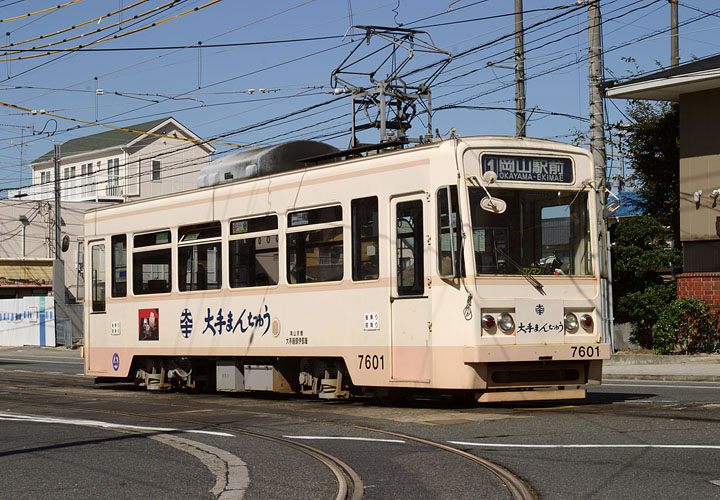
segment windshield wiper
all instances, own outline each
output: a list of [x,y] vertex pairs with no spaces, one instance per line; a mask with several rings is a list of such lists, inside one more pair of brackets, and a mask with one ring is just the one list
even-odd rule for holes
[[502,250],[498,248],[496,244],[494,244],[497,260],[498,253],[502,254],[512,266],[516,268],[525,279],[542,295],[547,295],[543,288],[543,285],[536,279],[532,276],[528,274],[506,253]]

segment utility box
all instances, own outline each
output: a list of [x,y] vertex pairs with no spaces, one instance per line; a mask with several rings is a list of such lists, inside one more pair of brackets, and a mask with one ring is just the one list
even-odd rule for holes
[[245,390],[268,391],[283,393],[288,393],[293,392],[291,386],[282,374],[272,365],[244,365]]
[[234,360],[216,360],[216,391],[241,392],[245,390],[245,384],[243,374],[239,367]]

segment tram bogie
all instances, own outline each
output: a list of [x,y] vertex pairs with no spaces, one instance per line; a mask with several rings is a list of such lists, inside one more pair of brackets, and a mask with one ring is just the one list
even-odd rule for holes
[[[596,206],[591,157],[582,149],[549,141],[499,137],[455,139],[409,149],[315,165],[301,165],[303,145],[285,148],[297,157],[284,159],[281,145],[270,156],[281,165],[253,169],[241,155],[232,167],[234,181],[186,192],[94,210],[86,215],[86,290],[85,373],[105,380],[130,378],[151,390],[178,389],[296,393],[331,399],[397,391],[473,394],[480,401],[584,398],[586,385],[600,383],[603,360],[609,358],[609,346],[601,341],[602,312]],[[205,172],[203,179],[224,179],[222,172]],[[263,152],[252,152],[252,162],[262,160]]]

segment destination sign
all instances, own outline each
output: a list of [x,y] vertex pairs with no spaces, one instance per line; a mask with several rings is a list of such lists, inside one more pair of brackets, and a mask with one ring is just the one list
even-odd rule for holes
[[572,161],[566,158],[532,157],[496,155],[482,155],[480,160],[482,173],[492,171],[497,174],[498,180],[540,182],[572,183],[574,178]]

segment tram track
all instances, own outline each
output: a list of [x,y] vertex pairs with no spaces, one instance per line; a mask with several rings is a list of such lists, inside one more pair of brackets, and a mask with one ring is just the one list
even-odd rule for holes
[[[364,484],[360,475],[342,460],[317,448],[281,437],[250,430],[240,427],[223,424],[216,424],[184,418],[159,415],[151,415],[126,411],[104,410],[93,408],[62,405],[64,409],[113,416],[131,417],[183,424],[199,426],[219,431],[224,431],[264,440],[294,449],[316,460],[325,466],[333,475],[337,483],[337,490],[334,500],[362,500],[364,493]],[[14,400],[24,405],[42,408],[57,408],[58,404],[33,402],[18,398]],[[43,392],[41,388],[34,386],[32,389],[35,394]],[[12,393],[5,392],[2,396],[7,399]],[[44,391],[49,394],[56,394],[56,391]],[[65,397],[70,396],[66,392]]]
[[503,467],[490,461],[451,446],[425,439],[400,433],[363,426],[353,426],[357,429],[389,435],[409,440],[440,449],[467,459],[480,465],[492,473],[504,484],[513,500],[534,500],[538,498],[535,492],[521,479]]
[[[338,458],[319,449],[296,441],[227,424],[217,424],[178,416],[146,414],[133,412],[101,409],[75,406],[75,410],[105,415],[149,419],[165,422],[171,422],[175,425],[186,425],[199,426],[210,429],[234,433],[269,441],[292,448],[313,458],[328,468],[334,476],[338,485],[335,500],[361,500],[364,494],[364,483],[359,474],[346,463]],[[533,489],[521,479],[503,467],[488,460],[457,448],[418,437],[386,430],[362,426],[352,426],[352,428],[369,432],[390,435],[448,452],[479,465],[497,478],[507,490],[509,499],[518,500],[534,500],[538,498]],[[24,404],[40,407],[57,407],[57,404],[34,402],[17,399]],[[63,387],[59,385],[45,392],[55,394],[54,389]],[[43,392],[41,388],[34,386],[33,393]],[[110,400],[114,398],[102,398]]]

